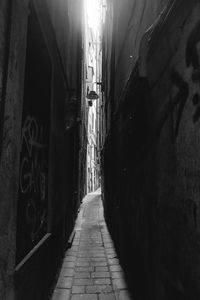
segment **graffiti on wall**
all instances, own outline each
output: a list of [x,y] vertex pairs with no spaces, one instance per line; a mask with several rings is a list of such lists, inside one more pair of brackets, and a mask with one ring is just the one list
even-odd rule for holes
[[177,92],[172,102],[173,102],[174,107],[177,106],[177,115],[175,129],[175,136],[178,136],[179,127],[184,108],[186,104],[190,94],[190,89],[195,90],[195,85],[199,85],[192,97],[192,102],[195,109],[193,116],[193,123],[198,122],[200,117],[200,23],[198,23],[192,31],[189,36],[186,46],[185,55],[185,59],[186,67],[191,69],[191,75],[190,82],[187,82],[179,72],[174,68],[172,68],[171,77],[172,84],[177,87]]
[[20,172],[20,190],[23,195],[27,198],[25,212],[26,220],[30,227],[31,240],[34,241],[37,237],[41,230],[45,230],[46,225],[47,209],[45,205],[46,193],[47,176],[46,172],[47,166],[47,160],[45,159],[46,153],[46,146],[44,142],[44,127],[38,124],[35,118],[28,116],[26,117],[22,130],[22,153]]
[[185,106],[190,98],[194,107],[194,112],[192,117],[192,121],[194,124],[198,122],[200,118],[200,22],[196,24],[196,25],[191,32],[186,42],[184,61],[186,68],[190,70],[190,77],[186,79],[182,74],[177,68],[173,66],[170,73],[170,79],[172,86],[172,91],[175,91],[163,117],[158,127],[158,135],[160,134],[162,126],[163,126],[166,120],[172,112],[176,112],[174,114],[175,118],[174,123],[174,136],[177,137],[179,130],[182,117]]
[[45,235],[47,231],[48,191],[49,152],[50,111],[52,68],[51,60],[38,17],[33,5],[31,3],[28,23],[27,46],[25,74],[23,110],[22,116],[21,139],[21,149],[19,173],[18,205],[17,212],[17,256],[16,260],[18,264],[37,244]]
[[177,92],[172,102],[175,108],[177,105],[177,117],[176,119],[174,132],[176,137],[178,135],[179,127],[183,111],[189,95],[189,87],[187,83],[177,71],[173,68],[171,74],[171,80],[173,85],[177,87]]
[[192,99],[193,104],[195,107],[195,112],[193,116],[193,122],[195,123],[199,120],[200,116],[200,21],[195,27],[191,33],[188,40],[186,50],[186,63],[187,67],[192,67],[192,72],[191,79],[194,85],[197,84],[198,86],[198,90],[194,95]]

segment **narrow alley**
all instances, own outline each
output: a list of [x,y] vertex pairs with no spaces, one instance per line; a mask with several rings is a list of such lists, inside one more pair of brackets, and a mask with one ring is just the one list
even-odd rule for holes
[[125,280],[124,273],[121,267],[115,251],[113,243],[104,220],[100,188],[97,191],[89,194],[83,200],[75,227],[75,235],[72,246],[66,252],[63,260],[55,290],[52,299],[53,300],[131,300]]
[[0,300],[200,300],[200,0],[0,0]]

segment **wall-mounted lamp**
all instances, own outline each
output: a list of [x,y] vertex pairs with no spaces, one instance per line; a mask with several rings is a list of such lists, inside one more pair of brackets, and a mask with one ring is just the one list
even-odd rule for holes
[[90,91],[89,94],[87,94],[86,98],[90,100],[95,100],[99,98],[98,94],[94,91]]

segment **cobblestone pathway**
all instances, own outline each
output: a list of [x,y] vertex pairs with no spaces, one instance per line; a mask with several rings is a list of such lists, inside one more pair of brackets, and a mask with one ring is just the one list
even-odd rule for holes
[[124,276],[115,252],[112,241],[107,229],[104,219],[100,191],[97,191],[86,196],[82,204],[75,229],[76,229],[76,232],[72,247],[66,252],[63,262],[59,277],[53,296],[52,300],[130,300],[132,299],[129,294],[124,280]]

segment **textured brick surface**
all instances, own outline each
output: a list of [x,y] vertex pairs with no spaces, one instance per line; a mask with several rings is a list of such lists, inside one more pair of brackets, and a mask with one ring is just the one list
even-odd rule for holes
[[89,262],[78,262],[77,261],[76,266],[81,267],[89,267],[90,266]]
[[111,276],[114,280],[115,277],[116,279],[119,278],[123,278],[124,276],[123,272],[111,272]]
[[105,261],[103,262],[92,262],[92,264],[94,267],[103,266],[107,266],[107,262]]
[[98,296],[95,294],[78,294],[80,295],[76,294],[78,295],[73,295],[71,299],[72,300],[98,300]]
[[99,284],[104,284],[102,285],[107,284],[111,284],[111,282],[110,278],[97,278],[99,279],[95,279],[94,282],[94,283],[98,285]]
[[112,292],[112,287],[109,285],[94,285],[92,286],[87,286],[86,288],[86,292],[89,293],[108,293]]
[[110,277],[110,273],[108,272],[95,272],[91,274],[91,277],[94,278],[105,278]]
[[93,284],[93,283],[92,279],[74,279],[74,280],[73,284],[76,285],[89,285]]
[[53,300],[70,300],[70,290],[64,289],[55,289],[52,299]]
[[75,264],[75,262],[68,261],[64,261],[62,267],[65,268],[74,268]]
[[101,272],[108,271],[108,267],[95,267],[95,271],[97,272]]
[[60,277],[69,277],[74,275],[74,268],[62,268],[60,273]]
[[119,266],[121,265],[112,265],[111,264],[110,269],[112,272],[118,271],[122,271],[121,267]]
[[126,284],[124,280],[124,275],[115,251],[113,244],[106,227],[103,217],[102,208],[102,204],[100,199],[90,197],[91,201],[87,201],[87,196],[85,201],[83,203],[81,208],[83,211],[84,218],[81,223],[81,229],[75,239],[71,248],[66,253],[60,273],[53,300],[115,300],[131,300],[130,296],[128,293]]
[[77,273],[77,271],[74,275],[74,278],[90,278],[90,273],[88,272],[83,272]]
[[85,291],[85,286],[72,286],[72,294],[80,294],[78,293],[83,294]]
[[127,288],[125,280],[122,278],[118,278],[120,279],[113,279],[113,286],[118,289],[126,289]]
[[90,266],[91,267],[76,267],[75,271],[78,272],[93,272],[94,271],[94,267]]
[[68,256],[68,255],[64,258],[64,262],[72,262],[76,261],[76,257],[74,256]]
[[119,264],[119,260],[116,258],[112,258],[108,259],[109,266],[110,265],[118,265]]
[[71,277],[60,277],[57,283],[57,288],[71,288],[72,286],[73,278]]
[[106,294],[102,295],[99,295],[99,300],[115,300],[116,299],[114,294],[109,294],[105,295]]

